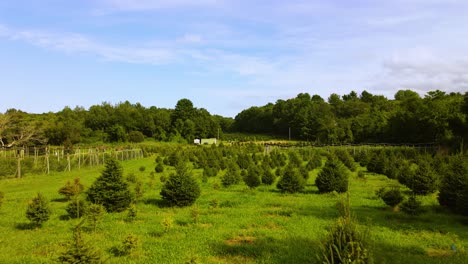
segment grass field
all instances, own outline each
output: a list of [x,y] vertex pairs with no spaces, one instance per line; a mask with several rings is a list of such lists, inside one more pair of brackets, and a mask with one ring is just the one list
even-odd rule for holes
[[[335,205],[340,196],[335,194],[319,194],[313,183],[318,170],[312,172],[305,191],[300,194],[289,195],[278,192],[274,186],[262,186],[253,191],[242,185],[226,188],[221,187],[219,177],[210,179],[204,184],[201,180],[201,169],[194,172],[202,187],[202,194],[193,207],[181,208],[161,207],[159,173],[153,180],[149,173],[154,171],[154,157],[123,162],[125,176],[133,172],[144,184],[145,195],[137,204],[138,215],[135,221],[127,221],[126,212],[107,214],[97,232],[86,230],[85,239],[101,250],[109,263],[316,263],[320,242],[339,215]],[[429,212],[417,217],[410,217],[387,208],[382,201],[376,198],[375,191],[381,187],[398,184],[384,176],[367,175],[365,180],[359,179],[353,174],[350,183],[350,200],[352,212],[362,227],[367,227],[371,234],[374,263],[468,263],[468,255],[464,252],[468,245],[468,232],[467,219],[447,213],[438,207],[435,195],[424,197],[423,204]],[[0,190],[6,194],[0,213],[0,263],[50,263],[56,261],[72,235],[71,229],[79,220],[67,220],[65,208],[67,204],[57,192],[67,181],[79,177],[85,186],[89,187],[103,168],[95,167],[69,172],[55,173],[48,175],[30,175],[21,179],[6,179],[0,181]],[[39,191],[51,201],[53,212],[51,219],[38,229],[31,229],[25,214],[28,202]],[[118,257],[111,255],[111,249],[119,245],[129,232],[140,238],[141,248],[132,256]],[[194,207],[200,210],[199,220],[195,222],[191,215]],[[143,172],[138,171],[141,166],[147,169]]]

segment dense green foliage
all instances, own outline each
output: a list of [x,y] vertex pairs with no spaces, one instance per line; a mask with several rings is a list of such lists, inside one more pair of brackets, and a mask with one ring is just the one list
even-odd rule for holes
[[452,211],[468,215],[468,164],[464,160],[462,156],[456,156],[451,158],[443,176],[441,182],[440,190],[438,199],[440,204],[452,210]]
[[96,180],[87,192],[88,200],[96,204],[102,204],[107,212],[120,212],[125,210],[130,204],[133,198],[133,197],[129,189],[128,183],[123,179],[123,169],[119,162],[114,159],[107,159],[106,161],[105,168],[100,177],[96,179]]
[[321,143],[380,142],[394,143],[423,142],[437,142],[458,147],[462,139],[468,139],[467,107],[468,103],[468,94],[453,93],[447,94],[439,90],[430,92],[422,99],[415,91],[401,90],[395,94],[395,100],[391,100],[379,95],[373,95],[368,92],[364,91],[359,95],[354,92],[341,96],[332,93],[327,102],[319,96],[302,93],[295,98],[286,100],[279,100],[274,104],[270,103],[261,107],[252,107],[243,111],[236,116],[233,126],[235,130],[240,132],[273,134],[287,137],[290,129],[293,138]]
[[412,195],[405,201],[401,204],[400,209],[405,213],[412,216],[416,216],[421,214],[424,212],[422,206],[422,204],[415,195]]
[[196,181],[191,174],[187,165],[183,163],[179,163],[179,164],[176,168],[176,173],[171,175],[164,184],[162,188],[160,193],[164,201],[168,203],[171,206],[180,206],[178,207],[188,206],[192,204],[197,200],[201,193],[200,187]]
[[277,185],[277,188],[283,192],[292,193],[300,192],[304,189],[306,181],[297,168],[289,167],[288,167],[283,175],[279,181]]
[[339,192],[346,192],[348,189],[348,172],[344,166],[341,161],[334,157],[330,157],[325,164],[325,165],[316,178],[315,183],[321,193],[326,193],[334,191]]
[[48,200],[40,193],[38,193],[37,196],[32,199],[28,205],[26,212],[26,216],[34,225],[39,226],[48,221],[52,213]]
[[396,188],[392,188],[392,189],[382,191],[382,192],[380,195],[380,196],[385,203],[386,204],[391,207],[394,207],[401,203],[403,201],[404,197],[401,192],[400,189]]
[[[206,109],[195,107],[189,99],[180,99],[173,109],[158,108],[154,106],[147,108],[138,103],[134,104],[127,101],[112,105],[106,102],[86,109],[79,107],[73,109],[66,107],[57,113],[31,114],[15,109],[10,109],[0,116],[0,143],[6,147],[39,144],[65,145],[67,148],[79,143],[114,142],[141,142],[145,137],[161,141],[190,142],[195,138],[223,137],[225,132],[237,132],[226,139],[251,141],[276,138],[288,138],[290,130],[291,138],[322,144],[376,142],[397,143],[434,142],[458,149],[463,141],[468,139],[468,93],[446,93],[438,90],[429,92],[423,97],[411,90],[400,90],[395,95],[393,100],[364,91],[359,95],[354,92],[343,95],[331,94],[327,101],[319,96],[305,93],[298,94],[296,98],[281,100],[259,107],[253,107],[243,110],[233,119],[210,114]],[[271,136],[258,135],[259,132]],[[27,135],[20,140],[19,135]],[[252,133],[247,135],[239,133]],[[247,168],[239,164],[243,169]]]

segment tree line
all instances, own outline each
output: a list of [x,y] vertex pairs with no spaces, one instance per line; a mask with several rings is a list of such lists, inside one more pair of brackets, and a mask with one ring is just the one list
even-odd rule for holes
[[424,143],[431,142],[458,147],[468,136],[468,93],[447,93],[438,90],[429,92],[423,97],[411,90],[400,90],[395,94],[395,98],[391,100],[381,95],[374,95],[364,90],[359,96],[355,91],[345,95],[331,94],[326,102],[321,96],[304,93],[298,94],[295,98],[277,101],[260,107],[251,107],[239,113],[235,118],[232,130],[247,133],[258,133],[279,135],[324,144],[351,143]]
[[174,109],[160,108],[153,106],[147,108],[138,103],[134,104],[127,101],[113,105],[107,102],[85,109],[81,107],[67,108],[55,113],[32,114],[15,109],[10,109],[0,116],[0,143],[2,147],[7,147],[36,144],[68,145],[81,143],[88,144],[99,142],[139,142],[149,137],[159,141],[174,141],[191,142],[194,138],[223,137],[223,133],[261,134],[325,144],[356,143],[423,143],[432,142],[458,148],[468,138],[468,93],[448,93],[438,90],[429,92],[422,97],[416,92],[409,90],[401,90],[391,99],[364,91],[359,95],[353,91],[346,95],[331,94],[326,100],[319,96],[302,93],[291,99],[281,100],[258,107],[254,106],[240,112],[234,119],[210,114],[205,108],[196,108],[189,99],[180,99]]

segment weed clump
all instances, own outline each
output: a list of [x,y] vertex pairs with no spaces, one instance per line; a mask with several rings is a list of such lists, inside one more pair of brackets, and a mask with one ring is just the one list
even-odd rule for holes
[[341,215],[331,228],[326,238],[321,245],[321,253],[318,257],[321,263],[325,263],[329,264],[336,263],[372,263],[368,233],[358,229],[357,225],[351,215],[349,201],[349,194],[345,198],[343,197],[338,201],[337,206]]

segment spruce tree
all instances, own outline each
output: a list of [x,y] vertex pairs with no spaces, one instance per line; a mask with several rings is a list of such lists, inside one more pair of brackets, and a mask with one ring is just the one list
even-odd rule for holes
[[123,170],[119,162],[114,159],[108,159],[106,162],[105,168],[100,177],[96,179],[96,180],[87,192],[88,200],[96,204],[102,204],[105,208],[107,212],[120,212],[125,210],[129,206],[133,199],[133,197],[129,189],[128,183],[124,181],[123,174]]
[[67,250],[60,255],[58,259],[61,263],[85,264],[103,263],[102,254],[99,250],[95,250],[93,246],[92,246],[82,238],[81,227],[82,223],[80,223],[73,229],[73,237],[72,241],[68,245]]
[[318,188],[320,193],[326,193],[334,191],[341,192],[346,192],[348,189],[348,173],[342,162],[336,158],[332,157],[327,160],[327,161],[324,167],[318,175],[315,181],[316,185]]
[[283,192],[294,193],[302,191],[304,189],[306,181],[305,180],[298,169],[296,168],[288,167],[285,172],[284,174],[279,181],[277,185],[278,190],[279,189]]
[[254,188],[258,187],[261,183],[261,173],[260,168],[254,165],[252,165],[248,168],[246,176],[244,177],[244,181],[246,184],[248,186],[253,189]]
[[194,203],[201,193],[200,187],[192,175],[185,163],[179,163],[176,167],[176,173],[171,175],[167,180],[163,186],[160,193],[164,201],[165,201],[171,206],[180,206],[178,207],[188,206]]
[[40,226],[45,222],[49,220],[51,213],[51,211],[48,200],[40,193],[38,193],[37,196],[32,199],[29,204],[26,213],[26,217],[35,225],[39,227]]

